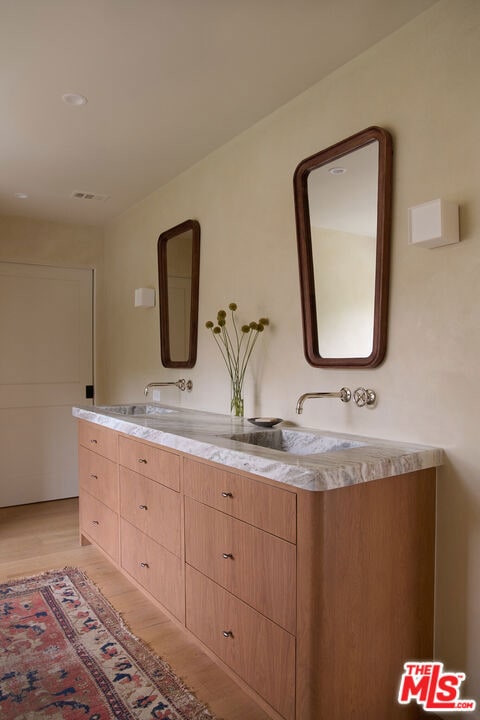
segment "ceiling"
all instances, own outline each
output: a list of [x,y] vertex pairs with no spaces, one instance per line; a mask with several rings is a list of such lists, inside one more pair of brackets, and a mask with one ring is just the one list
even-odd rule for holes
[[[102,225],[265,116],[433,4],[433,0],[0,0],[0,213],[72,223]],[[64,93],[80,93],[88,98],[87,104],[77,108],[61,101]],[[73,192],[97,193],[109,199],[73,199]],[[20,200],[15,193],[26,193],[28,197]]]

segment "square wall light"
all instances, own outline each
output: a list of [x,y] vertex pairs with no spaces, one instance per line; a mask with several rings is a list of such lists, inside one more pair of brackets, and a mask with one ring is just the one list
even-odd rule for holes
[[409,244],[430,248],[457,243],[459,242],[459,206],[454,202],[437,199],[409,208]]
[[134,306],[136,307],[151,308],[155,306],[155,289],[149,288],[136,288],[135,291],[135,295]]

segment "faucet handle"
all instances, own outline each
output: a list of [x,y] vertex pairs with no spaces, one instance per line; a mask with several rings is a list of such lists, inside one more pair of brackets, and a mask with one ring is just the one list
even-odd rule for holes
[[371,389],[367,389],[363,387],[358,387],[354,392],[354,401],[358,407],[362,407],[366,405],[371,406],[375,404],[377,399],[376,392]]
[[342,402],[348,402],[351,400],[352,394],[349,388],[345,387],[342,387],[340,391],[340,398]]

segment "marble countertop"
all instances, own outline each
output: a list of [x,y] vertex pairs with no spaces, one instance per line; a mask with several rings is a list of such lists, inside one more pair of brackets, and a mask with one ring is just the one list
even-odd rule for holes
[[[72,413],[75,417],[101,425],[137,438],[296,487],[312,491],[322,491],[438,466],[443,463],[443,451],[439,448],[305,428],[283,423],[270,430],[254,426],[246,419],[153,403],[135,405],[73,407]],[[294,449],[302,454],[266,447],[250,443],[276,441],[280,436],[279,430],[286,431],[285,435],[291,438],[295,432]],[[314,441],[316,453],[308,451]],[[242,440],[230,438],[234,435]]]

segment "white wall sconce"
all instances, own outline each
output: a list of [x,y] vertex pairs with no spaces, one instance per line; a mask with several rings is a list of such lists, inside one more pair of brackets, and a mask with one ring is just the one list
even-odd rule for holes
[[155,307],[155,289],[149,288],[136,288],[135,293],[134,306],[137,307],[150,308]]
[[457,243],[460,241],[459,230],[459,205],[453,202],[437,199],[409,208],[409,244],[430,248]]

